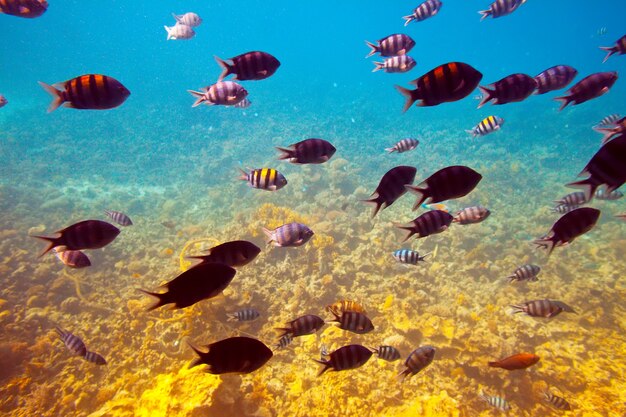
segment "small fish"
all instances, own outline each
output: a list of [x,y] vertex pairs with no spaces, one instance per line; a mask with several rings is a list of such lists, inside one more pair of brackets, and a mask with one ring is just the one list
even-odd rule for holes
[[558,200],[554,200],[555,203],[561,205],[578,206],[588,203],[584,192],[577,191],[570,193]]
[[596,34],[600,36],[604,36],[607,32],[607,28],[605,27],[601,27],[597,30]]
[[511,306],[514,313],[524,313],[529,316],[534,317],[552,318],[564,311],[576,313],[573,309],[563,302],[546,299],[541,300],[534,300]]
[[60,250],[59,247],[55,247],[53,250],[58,259],[65,265],[69,267],[78,269],[88,267],[91,265],[89,258],[83,252],[76,250]]
[[521,282],[522,281],[527,281],[534,282],[538,280],[537,277],[541,270],[539,266],[531,264],[526,264],[519,267],[513,272],[513,274],[507,277],[511,283],[515,281]]
[[325,307],[326,312],[330,312],[336,316],[341,316],[345,312],[356,312],[360,313],[367,314],[365,308],[359,303],[355,301],[349,300],[341,300]]
[[224,60],[216,56],[214,57],[217,63],[222,67],[223,71],[218,78],[218,83],[231,74],[235,74],[233,79],[241,81],[248,80],[260,80],[265,79],[273,75],[281,64],[279,60],[269,53],[258,51],[252,51]]
[[216,105],[234,106],[247,97],[248,93],[246,89],[239,84],[232,81],[221,81],[200,90],[202,91],[187,90],[192,96],[196,97],[196,101],[192,105],[192,107],[196,107],[203,103],[209,106]]
[[550,209],[552,213],[553,212],[561,214],[565,214],[575,209],[579,208],[579,206],[575,205],[562,204],[558,204],[558,205]]
[[393,252],[392,256],[399,262],[405,264],[409,264],[416,265],[420,262],[424,262],[426,256],[430,255],[430,253],[427,253],[422,256],[416,251],[405,249],[401,249]]
[[499,130],[504,123],[504,119],[497,116],[488,116],[470,130],[466,130],[467,133],[472,134],[472,137],[483,136],[496,131]]
[[272,231],[265,228],[262,229],[267,239],[267,245],[272,244],[277,247],[298,247],[303,245],[310,240],[314,233],[310,228],[302,224],[293,222],[280,226]]
[[25,18],[35,18],[40,16],[47,11],[48,4],[46,0],[0,0],[0,13]]
[[49,244],[40,257],[55,247],[64,246],[66,250],[99,249],[109,244],[117,237],[120,232],[118,228],[107,222],[96,220],[85,220],[67,227],[56,232],[61,235],[57,237],[32,236],[36,238],[48,241]]
[[133,225],[132,221],[131,220],[127,215],[119,211],[107,210],[105,210],[105,214],[115,222],[120,225],[123,226],[129,226]]
[[244,266],[254,260],[261,251],[259,247],[248,241],[239,240],[222,243],[208,250],[206,255],[188,257],[191,259],[200,259],[204,263],[221,263],[233,267],[239,267]]
[[413,150],[419,145],[419,141],[417,139],[409,138],[405,138],[396,143],[393,147],[384,149],[389,153],[397,152],[402,153]]
[[253,188],[269,191],[276,191],[284,187],[288,183],[283,174],[276,170],[271,168],[265,168],[255,169],[247,168],[248,172],[246,172],[240,169],[241,175],[239,178],[240,180],[247,181],[249,186]]
[[537,363],[540,359],[540,357],[534,354],[530,353],[519,353],[497,361],[488,362],[489,367],[495,367],[504,369],[509,370],[516,370],[525,369]]
[[610,127],[614,126],[616,122],[622,118],[619,114],[612,114],[605,117],[598,123],[594,126],[594,129],[598,127]]
[[293,336],[291,333],[287,333],[280,337],[278,343],[275,347],[275,349],[283,349],[290,345],[293,340]]
[[372,217],[375,217],[378,212],[390,206],[398,199],[407,192],[406,186],[413,183],[417,169],[410,166],[397,166],[385,173],[376,189],[372,194],[369,199],[361,201],[375,205]]
[[68,349],[73,355],[84,357],[87,351],[84,342],[78,337],[66,331],[59,327],[56,327],[55,329],[57,333]]
[[482,175],[467,166],[449,166],[436,172],[416,186],[406,185],[405,188],[409,191],[417,195],[418,198],[412,209],[415,210],[428,199],[428,203],[436,203],[451,199],[463,197],[468,194],[475,188],[482,178]]
[[587,76],[572,87],[565,96],[557,97],[553,100],[562,101],[559,111],[560,111],[570,104],[577,105],[602,95],[608,92],[618,78],[617,72],[599,72]]
[[259,340],[247,337],[232,337],[207,345],[205,348],[208,352],[203,352],[189,343],[189,346],[200,356],[188,366],[191,368],[202,364],[208,365],[207,372],[214,374],[224,374],[228,373],[243,374],[248,374],[262,367],[273,355],[272,351],[263,343]]
[[167,37],[166,40],[187,40],[192,38],[195,36],[195,32],[192,27],[185,24],[177,23],[173,26],[169,27],[167,26],[163,26],[167,33]]
[[618,214],[620,215],[616,215],[616,217],[622,220],[626,221],[626,214]]
[[[120,82],[113,78],[105,75],[95,74],[86,74],[60,83],[56,83],[52,86],[39,81],[39,84],[54,98],[46,112],[50,113],[62,105],[67,108],[80,109],[93,109],[98,110],[111,109],[120,106],[130,95],[130,91],[123,86]],[[56,87],[61,88],[59,91]]]
[[297,318],[288,323],[288,327],[282,328],[276,328],[284,333],[279,337],[281,337],[287,334],[290,334],[295,337],[312,334],[315,333],[324,326],[325,323],[323,319],[318,316],[309,314]]
[[416,66],[416,61],[411,57],[407,55],[400,55],[398,56],[393,56],[386,59],[382,62],[373,62],[375,67],[372,72],[383,70],[387,73],[404,73],[409,71]]
[[227,321],[252,321],[258,318],[260,314],[256,309],[252,308],[246,308],[233,313],[227,314]]
[[485,10],[477,12],[482,15],[481,20],[482,21],[488,17],[497,18],[507,15],[513,12],[520,6],[526,2],[526,0],[496,0],[490,5],[490,9]]
[[4,107],[7,103],[8,105],[8,101],[4,95],[0,94],[0,108]]
[[329,354],[327,346],[324,344],[322,344],[320,348],[320,360],[322,361],[329,356]]
[[403,230],[408,231],[402,242],[409,240],[408,239],[416,233],[418,239],[431,235],[441,233],[446,230],[452,222],[453,216],[446,212],[439,210],[431,210],[419,216],[408,225],[394,224],[397,227]]
[[177,22],[177,23],[189,26],[190,27],[195,27],[199,26],[202,22],[200,16],[192,12],[188,12],[181,15],[177,15],[173,12],[172,15]]
[[404,55],[410,51],[414,47],[416,43],[410,36],[403,34],[393,34],[379,40],[374,44],[366,41],[366,45],[372,49],[366,57],[366,58],[378,53],[383,57],[389,57],[393,56]]
[[401,372],[398,376],[399,378],[401,376],[403,380],[408,376],[412,376],[416,374],[431,364],[434,358],[436,351],[434,347],[426,345],[418,348],[413,351],[407,358],[405,364],[406,369]]
[[251,102],[246,96],[245,98],[233,106],[233,107],[237,108],[241,108],[244,109],[250,107],[252,103]]
[[560,217],[553,225],[549,233],[538,239],[533,242],[537,246],[548,250],[548,257],[555,248],[566,245],[572,242],[578,237],[590,231],[595,225],[600,215],[600,210],[593,208],[583,207],[572,210]]
[[602,139],[602,144],[605,144],[612,139],[622,134],[626,133],[626,117],[625,117],[618,120],[612,125],[603,126],[599,127],[597,126],[593,129],[604,135]]
[[578,72],[575,68],[567,65],[558,65],[553,67],[552,67],[545,70],[536,76],[534,78],[537,84],[537,89],[534,93],[540,95],[552,91],[564,88],[575,78]]
[[330,360],[319,360],[313,359],[317,362],[325,366],[318,374],[318,377],[328,370],[339,371],[353,369],[357,368],[365,364],[373,354],[372,350],[360,345],[355,344],[344,346],[330,353]]
[[518,102],[522,101],[531,95],[537,89],[537,83],[534,78],[522,73],[516,73],[503,78],[495,83],[489,85],[493,88],[478,86],[483,96],[478,106],[479,109],[491,100],[495,106],[513,102]]
[[374,326],[370,319],[363,313],[357,312],[343,312],[340,316],[335,314],[335,322],[339,322],[339,328],[353,332],[359,334],[364,334],[374,330]]
[[377,354],[379,358],[390,362],[398,360],[401,358],[401,354],[395,347],[386,345],[382,345],[377,348],[371,348]]
[[437,210],[443,211],[449,214],[450,210],[449,208],[446,204],[442,203],[431,203],[433,204],[422,203],[421,207],[428,210]]
[[571,410],[571,406],[568,401],[561,397],[553,394],[549,391],[545,391],[543,394],[544,400],[548,403],[553,407],[560,410]]
[[504,399],[500,397],[496,396],[490,396],[482,393],[478,395],[480,399],[486,402],[491,406],[496,408],[502,411],[509,411],[511,408],[510,404]]
[[616,41],[614,46],[606,47],[600,47],[601,50],[609,52],[605,57],[602,62],[605,63],[612,55],[617,54],[621,55],[626,53],[626,34]]
[[87,351],[84,357],[84,359],[97,365],[105,365],[108,363],[107,362],[104,357],[97,353],[93,352]]
[[442,6],[442,2],[439,0],[426,0],[416,8],[415,8],[412,14],[404,17],[405,21],[404,26],[406,27],[410,22],[414,21],[418,22],[434,16],[438,13]]
[[596,199],[597,198],[601,200],[610,200],[612,201],[617,200],[623,197],[624,195],[621,191],[617,190],[614,190],[609,193],[608,194],[604,188],[601,188],[597,190],[596,191],[594,195]]
[[490,214],[490,210],[482,206],[471,206],[463,209],[457,212],[452,221],[461,225],[474,224],[479,223],[485,220]]
[[311,138],[290,145],[286,148],[278,147],[276,149],[283,153],[277,158],[280,160],[287,160],[292,163],[297,164],[320,164],[328,161],[336,152],[336,148],[329,142],[323,139]]

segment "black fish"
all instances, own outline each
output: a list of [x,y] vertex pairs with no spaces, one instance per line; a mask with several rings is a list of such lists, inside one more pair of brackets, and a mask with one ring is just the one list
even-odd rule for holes
[[415,41],[410,36],[403,34],[393,34],[379,40],[374,44],[366,41],[366,44],[372,49],[366,57],[366,58],[378,53],[382,56],[385,57],[404,55],[410,51],[415,45]]
[[283,153],[277,159],[284,160],[289,160],[289,162],[296,164],[320,164],[328,161],[333,156],[336,151],[336,148],[326,140],[314,138],[310,138],[288,146],[287,148],[277,147],[277,149]]
[[560,97],[556,97],[555,100],[562,101],[559,111],[566,107],[570,103],[577,105],[602,95],[608,92],[618,78],[617,72],[602,72],[589,75],[576,84],[569,90],[567,95]]
[[50,242],[48,246],[40,256],[42,256],[53,248],[60,246],[64,246],[66,250],[99,249],[107,245],[113,241],[121,231],[118,228],[107,222],[96,220],[85,220],[58,231],[54,233],[60,233],[59,237],[32,236]]
[[373,353],[371,350],[361,345],[355,344],[344,346],[330,353],[330,360],[321,360],[313,359],[317,362],[326,366],[319,372],[318,377],[326,371],[330,369],[336,371],[352,369],[358,368],[367,362]]
[[314,315],[304,315],[288,323],[289,327],[283,328],[276,328],[284,332],[281,337],[287,334],[290,334],[295,337],[299,336],[312,334],[318,331],[325,323],[323,319],[318,316]]
[[537,89],[534,94],[543,94],[566,87],[576,76],[578,72],[575,68],[565,65],[559,65],[552,67],[545,70],[536,76],[534,78],[537,84]]
[[371,348],[377,354],[379,358],[388,361],[394,361],[400,359],[401,356],[399,351],[395,347],[386,345],[383,345],[378,348]]
[[572,187],[582,188],[585,193],[585,199],[589,202],[600,186],[605,186],[605,192],[610,193],[619,188],[626,180],[626,134],[623,134],[608,142],[600,148],[581,172],[578,176],[588,175],[590,176],[586,179],[567,184]]
[[73,355],[84,357],[87,352],[86,347],[83,341],[78,337],[66,331],[59,327],[56,327],[56,331],[57,333],[68,349]]
[[[61,83],[57,83],[52,86],[42,82],[38,82],[47,92],[53,96],[53,100],[48,109],[49,114],[63,104],[65,107],[77,109],[94,109],[98,110],[111,109],[119,106],[130,96],[130,91],[123,86],[120,82],[113,78],[105,75],[95,74],[86,74]],[[57,90],[55,86],[62,88],[62,90]]]
[[554,223],[549,233],[541,238],[534,241],[537,246],[548,249],[548,255],[550,255],[555,247],[563,246],[572,242],[577,237],[590,231],[596,223],[600,215],[600,210],[594,208],[585,207],[578,208],[567,213]]
[[40,16],[47,10],[48,4],[46,0],[0,0],[0,13],[25,18],[35,18]]
[[412,235],[417,234],[417,238],[425,237],[434,234],[440,233],[446,230],[453,221],[453,216],[446,212],[441,210],[431,210],[424,213],[413,220],[409,226],[404,226],[396,223],[395,226],[408,232],[403,241],[403,242],[409,239]]
[[482,178],[482,175],[470,168],[465,166],[449,166],[436,172],[416,186],[408,185],[405,187],[419,197],[412,210],[414,210],[427,200],[429,204],[436,203],[451,199],[463,197],[473,190]]
[[105,365],[108,363],[107,362],[104,357],[103,357],[97,353],[93,352],[87,351],[84,357],[84,359],[97,365]]
[[211,298],[218,295],[230,284],[236,273],[235,269],[223,264],[217,263],[201,263],[191,268],[179,275],[174,279],[163,285],[168,291],[162,294],[139,290],[145,293],[158,298],[158,302],[148,309],[153,310],[166,304],[175,303],[174,308],[184,308],[192,305],[202,300]]
[[405,194],[407,190],[405,186],[413,184],[417,169],[409,166],[399,166],[391,169],[381,179],[378,186],[372,195],[370,199],[361,201],[368,203],[374,204],[375,206],[372,216],[373,217],[377,214],[379,210],[384,209],[390,206],[400,197]]
[[397,376],[403,376],[403,380],[407,376],[411,376],[416,374],[429,365],[433,361],[435,354],[435,348],[431,346],[423,346],[414,350],[408,357],[405,362],[406,369]]
[[499,105],[514,102],[518,102],[523,100],[533,93],[537,87],[537,83],[534,78],[522,73],[516,73],[508,76],[492,84],[493,88],[489,88],[481,86],[479,87],[484,96],[477,107],[480,108],[485,104],[493,100],[493,105]]
[[204,353],[190,343],[188,344],[200,357],[190,364],[189,368],[204,364],[208,365],[207,373],[216,374],[223,374],[227,373],[246,374],[253,372],[263,366],[273,355],[272,351],[263,343],[259,340],[247,337],[232,337],[205,346],[208,352]]
[[130,218],[125,214],[119,211],[107,210],[105,210],[105,214],[118,224],[122,226],[129,226],[133,225],[133,224]]
[[221,263],[233,267],[241,267],[253,261],[260,252],[262,250],[250,241],[238,240],[223,243],[208,250],[208,255],[194,256],[188,258],[202,260],[202,263]]
[[226,60],[223,60],[216,56],[214,57],[217,62],[223,69],[217,81],[221,81],[230,74],[236,74],[232,79],[241,81],[250,80],[261,80],[269,77],[274,74],[281,64],[280,61],[270,54],[265,52],[257,51],[251,51]]
[[606,47],[598,47],[601,49],[608,52],[608,53],[605,57],[602,62],[606,62],[612,54],[617,54],[621,55],[626,53],[626,35],[624,35],[616,41],[614,46]]
[[451,102],[460,100],[470,94],[478,85],[483,75],[471,66],[461,62],[450,62],[437,67],[413,81],[410,82],[418,87],[414,90],[410,90],[399,86],[394,87],[407,99],[402,112],[406,112],[415,101],[422,100],[417,106],[434,106],[446,102]]
[[335,321],[340,323],[340,329],[351,331],[358,334],[365,334],[375,329],[371,321],[365,314],[358,312],[352,312],[344,311],[340,316],[335,313]]

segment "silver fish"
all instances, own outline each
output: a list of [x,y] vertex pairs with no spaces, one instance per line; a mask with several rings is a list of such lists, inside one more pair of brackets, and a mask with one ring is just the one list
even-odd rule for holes
[[200,16],[192,12],[188,12],[181,15],[177,15],[173,13],[172,14],[177,23],[189,26],[190,27],[195,27],[199,26],[202,22]]
[[252,321],[258,318],[260,314],[256,309],[252,308],[245,308],[233,313],[229,313],[228,315],[227,321]]
[[187,40],[193,38],[195,34],[194,30],[188,25],[176,23],[173,27],[163,26],[167,33],[167,40]]
[[511,407],[509,403],[504,399],[500,397],[496,396],[490,396],[482,393],[478,395],[480,399],[486,402],[491,406],[501,410],[502,411],[507,411],[511,409]]
[[104,210],[105,214],[115,222],[120,225],[123,226],[129,226],[133,225],[133,223],[129,217],[125,214],[119,211],[109,210]]
[[396,143],[393,147],[384,149],[388,152],[391,153],[395,152],[402,153],[415,149],[419,145],[419,141],[417,139],[409,138],[405,138]]

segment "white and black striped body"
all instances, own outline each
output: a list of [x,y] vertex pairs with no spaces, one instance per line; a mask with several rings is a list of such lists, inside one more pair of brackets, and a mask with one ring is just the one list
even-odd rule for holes
[[401,354],[395,347],[386,345],[382,345],[377,348],[372,349],[378,356],[378,358],[391,362],[401,359]]
[[405,138],[396,143],[393,147],[384,149],[388,152],[391,153],[395,152],[402,153],[413,150],[419,145],[419,141],[417,139],[409,138]]
[[410,22],[415,21],[422,21],[428,18],[435,16],[439,11],[442,6],[442,2],[439,0],[426,0],[417,7],[416,7],[411,15],[404,16],[405,22],[404,26],[407,26]]
[[256,309],[252,308],[245,308],[233,313],[228,314],[227,321],[252,321],[258,318],[260,314]]
[[287,333],[280,337],[278,343],[275,347],[275,349],[283,349],[290,345],[293,340],[293,336],[291,333]]
[[500,397],[496,396],[491,396],[480,393],[479,398],[486,402],[491,406],[496,408],[502,411],[509,411],[511,408],[510,404],[504,399]]
[[193,38],[195,35],[195,31],[189,26],[184,24],[176,23],[173,27],[164,26],[167,33],[167,40],[187,40]]
[[115,222],[120,225],[123,226],[130,226],[133,224],[130,218],[125,214],[119,211],[107,210],[105,210],[105,214]]
[[350,345],[344,346],[330,353],[330,360],[315,360],[325,366],[318,375],[318,376],[330,369],[338,371],[353,369],[360,367],[367,362],[373,353],[372,351],[363,346],[354,344],[355,345]]
[[384,57],[388,57],[400,55],[404,55],[410,51],[415,45],[415,41],[407,35],[403,34],[393,34],[381,39],[375,44],[366,41],[366,43],[371,49],[370,53],[366,57],[372,56],[377,53]]
[[414,375],[416,374],[432,363],[436,351],[434,347],[426,345],[428,346],[423,346],[416,349],[406,358],[405,365],[406,369],[398,375],[404,377]]
[[103,357],[97,353],[93,352],[87,351],[84,357],[84,359],[97,365],[106,365],[107,363],[104,357]]
[[87,267],[91,265],[90,261],[86,254],[78,250],[60,250],[58,246],[53,249],[57,258],[65,265],[72,268],[82,268]]
[[299,223],[289,223],[278,227],[273,231],[263,228],[263,230],[267,238],[267,243],[279,247],[297,247],[306,243],[315,234],[311,229],[304,225]]
[[463,225],[480,223],[486,219],[490,215],[490,211],[486,208],[482,206],[471,206],[463,209],[457,212],[453,218],[453,222]]
[[173,13],[172,14],[175,19],[178,23],[186,25],[191,27],[195,27],[199,26],[202,22],[202,20],[198,14],[191,12],[189,12],[182,15],[177,15]]
[[283,174],[276,170],[271,168],[252,169],[248,168],[248,172],[240,170],[241,173],[240,180],[247,181],[249,186],[253,188],[269,191],[276,191],[284,187],[288,183]]
[[624,194],[620,191],[618,190],[614,190],[609,193],[608,194],[604,188],[600,188],[594,193],[595,198],[602,200],[609,200],[613,201],[622,198]]
[[247,90],[239,84],[232,81],[220,81],[208,87],[206,87],[201,91],[187,90],[191,95],[197,98],[192,107],[196,107],[201,104],[214,105],[220,105],[233,106],[242,101],[248,94]]
[[613,127],[616,123],[616,122],[622,118],[619,114],[612,114],[603,118],[594,128],[600,128]]
[[375,67],[372,72],[383,70],[388,73],[401,73],[408,72],[416,66],[416,61],[411,57],[407,55],[400,55],[398,56],[393,56],[386,59],[382,62],[374,62]]
[[312,334],[318,331],[325,324],[324,320],[319,317],[315,315],[304,315],[288,323],[289,327],[283,328],[279,328],[284,332],[282,336],[286,334],[290,334],[295,337],[299,336]]
[[490,16],[494,18],[498,18],[509,14],[515,11],[519,6],[523,4],[527,0],[496,0],[491,4],[489,9],[479,12],[482,16],[481,21]]
[[552,318],[556,316],[564,310],[562,306],[558,303],[548,299],[544,299],[542,300],[535,300],[512,306],[514,313],[524,313],[529,316],[534,317]]
[[430,254],[426,254],[422,256],[416,251],[405,249],[401,249],[393,252],[392,256],[399,262],[405,264],[417,265],[420,262],[425,262],[425,257]]
[[615,137],[626,132],[626,117],[616,120],[612,125],[598,126],[594,127],[594,130],[604,135],[602,139],[602,144],[606,143]]
[[496,131],[500,129],[505,120],[497,116],[489,116],[484,119],[478,124],[470,130],[465,131],[469,133],[474,137],[480,136],[484,136],[488,134]]
[[507,277],[510,282],[518,281],[519,282],[524,281],[528,281],[533,282],[538,280],[537,277],[541,270],[539,266],[531,264],[526,264],[519,267],[515,270],[513,274]]
[[587,203],[588,202],[586,198],[585,193],[580,191],[576,191],[578,192],[573,192],[568,194],[562,198],[553,202],[559,204],[563,204],[573,206],[579,206]]
[[431,210],[426,212],[414,219],[410,226],[396,226],[408,232],[404,240],[405,241],[415,234],[418,238],[422,238],[431,235],[440,233],[447,230],[453,219],[453,216],[446,212],[441,210]]
[[359,334],[365,334],[375,329],[371,321],[365,314],[358,312],[343,312],[341,316],[335,315],[335,321],[339,322],[339,328],[353,332]]
[[561,397],[553,394],[549,391],[545,391],[543,395],[544,395],[544,400],[553,407],[560,410],[571,410],[571,406],[568,401]]
[[78,337],[64,330],[59,327],[56,327],[56,331],[70,352],[74,355],[84,357],[87,351],[86,347],[82,340]]
[[556,213],[563,214],[569,213],[570,212],[580,207],[577,205],[559,204],[552,208],[551,207],[551,211]]

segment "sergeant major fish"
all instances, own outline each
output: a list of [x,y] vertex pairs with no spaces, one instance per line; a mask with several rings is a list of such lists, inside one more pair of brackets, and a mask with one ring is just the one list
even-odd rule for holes
[[248,93],[247,90],[240,85],[232,81],[221,81],[200,90],[202,91],[187,90],[192,96],[196,97],[196,101],[192,105],[192,107],[196,107],[203,103],[210,106],[215,105],[233,106],[237,104],[247,97]]
[[188,12],[181,15],[177,15],[173,12],[172,15],[177,22],[177,23],[189,26],[190,27],[195,27],[199,26],[202,22],[202,20],[198,14],[192,12]]
[[[98,110],[111,109],[120,106],[130,95],[130,91],[114,78],[105,75],[95,74],[85,74],[60,83],[56,83],[52,86],[40,81],[38,82],[48,93],[52,95],[53,99],[47,111],[50,113],[62,105],[67,108],[82,109],[93,109]],[[54,87],[62,88],[60,91]]]
[[504,123],[504,119],[497,116],[488,116],[470,130],[466,130],[467,133],[472,134],[472,137],[483,136],[496,131],[499,130]]
[[438,13],[442,6],[442,2],[439,0],[426,0],[415,8],[412,14],[404,17],[405,21],[404,25],[405,27],[414,20],[418,22],[434,16]]
[[481,22],[485,19],[490,16],[493,18],[498,18],[509,14],[513,12],[520,6],[526,2],[526,0],[496,0],[491,4],[489,9],[477,12],[481,15]]
[[189,345],[199,357],[189,365],[190,368],[200,365],[207,365],[207,372],[214,374],[224,374],[228,373],[241,374],[248,374],[262,367],[273,355],[272,351],[262,342],[256,339],[247,337],[232,337],[207,345],[204,349],[206,353],[189,343]]
[[36,238],[48,241],[49,245],[40,256],[42,256],[55,247],[64,246],[64,250],[99,249],[111,243],[120,233],[119,229],[107,222],[96,220],[85,220],[69,226],[64,229],[57,231],[60,237],[32,236]]
[[369,360],[373,353],[371,350],[361,345],[355,344],[344,346],[334,351],[329,354],[329,360],[321,360],[313,359],[317,362],[325,366],[318,374],[318,377],[328,370],[339,371],[353,369],[357,368],[365,364]]
[[407,376],[411,376],[418,373],[432,363],[436,351],[434,347],[426,345],[418,348],[413,351],[406,359],[405,364],[406,369],[401,372],[398,376],[404,380]]
[[378,53],[382,56],[385,57],[404,55],[410,51],[415,45],[415,41],[410,36],[403,34],[393,34],[379,40],[374,44],[366,41],[366,44],[372,49],[366,57],[366,58]]
[[239,178],[240,180],[247,181],[249,186],[253,188],[269,191],[276,191],[284,187],[288,183],[287,180],[283,174],[276,170],[271,168],[265,168],[255,169],[247,168],[248,172],[244,171],[240,169],[241,175]]
[[417,251],[410,250],[406,249],[401,249],[395,251],[392,256],[399,262],[405,264],[417,265],[420,262],[424,262],[426,256],[430,255],[430,253],[427,253],[421,256]]
[[382,62],[374,62],[375,67],[372,72],[383,70],[387,73],[404,73],[409,71],[416,66],[416,61],[411,57],[407,55],[400,55],[387,58]]
[[118,224],[122,226],[129,226],[133,225],[133,224],[130,218],[125,214],[123,212],[111,210],[104,210],[105,214],[114,221]]
[[474,224],[479,223],[485,220],[490,214],[490,210],[482,206],[474,206],[470,207],[467,207],[459,211],[454,215],[453,222],[462,225]]
[[292,163],[297,164],[319,164],[327,162],[336,152],[336,148],[329,142],[325,140],[316,138],[311,138],[290,145],[286,148],[280,147],[275,148],[282,152],[278,159],[283,160],[287,160]]
[[235,312],[227,314],[227,321],[252,321],[257,319],[261,315],[256,309],[252,308],[246,308]]
[[279,60],[269,53],[260,51],[252,51],[224,60],[216,56],[214,57],[218,64],[222,67],[223,71],[218,78],[218,83],[231,74],[235,74],[233,79],[241,81],[248,80],[260,80],[265,79],[273,75],[281,64]]
[[182,24],[177,22],[174,26],[169,27],[167,26],[163,26],[167,33],[167,37],[166,40],[187,40],[192,38],[195,36],[195,32],[190,25]]
[[272,231],[265,228],[262,229],[267,239],[267,244],[272,244],[278,247],[296,247],[304,245],[315,233],[305,225],[293,222],[280,226]]
[[397,152],[402,153],[415,149],[419,145],[419,141],[417,139],[409,138],[405,138],[396,143],[393,147],[384,149],[389,153]]

